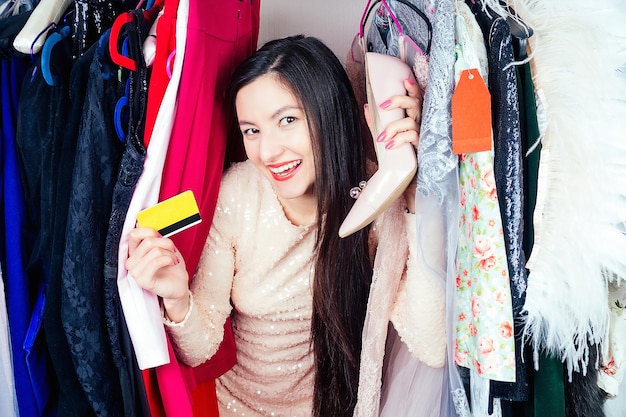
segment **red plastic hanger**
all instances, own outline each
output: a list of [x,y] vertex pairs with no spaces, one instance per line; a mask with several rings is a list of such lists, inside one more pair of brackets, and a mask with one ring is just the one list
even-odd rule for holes
[[133,22],[133,14],[130,12],[125,12],[116,18],[112,25],[109,40],[109,50],[111,58],[114,63],[132,71],[137,71],[137,63],[132,59],[122,54],[119,49],[122,44],[119,40],[121,30],[124,25]]

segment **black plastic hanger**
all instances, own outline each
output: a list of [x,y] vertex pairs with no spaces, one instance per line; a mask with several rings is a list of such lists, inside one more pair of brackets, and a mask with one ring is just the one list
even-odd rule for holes
[[501,3],[506,9],[509,14],[506,19],[509,26],[511,35],[513,39],[516,51],[516,60],[522,60],[527,58],[527,40],[532,36],[534,32],[532,28],[518,16],[516,12],[508,5]]

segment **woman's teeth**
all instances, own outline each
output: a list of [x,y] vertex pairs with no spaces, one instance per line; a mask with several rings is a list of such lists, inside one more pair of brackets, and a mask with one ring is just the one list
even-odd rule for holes
[[271,172],[275,174],[281,174],[292,169],[296,167],[302,163],[302,160],[297,160],[299,161],[294,161],[276,168],[270,168]]

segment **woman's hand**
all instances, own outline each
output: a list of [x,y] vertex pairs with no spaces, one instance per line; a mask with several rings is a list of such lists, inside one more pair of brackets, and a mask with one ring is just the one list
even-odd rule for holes
[[[392,149],[403,143],[411,143],[417,148],[418,144],[422,110],[422,93],[420,88],[412,78],[404,80],[404,86],[407,91],[407,95],[399,95],[393,96],[380,104],[380,111],[382,111],[400,108],[404,109],[406,117],[388,124],[383,131],[379,133],[375,139],[376,141],[385,143],[385,149]],[[365,108],[365,118],[369,128],[372,130],[372,121],[366,103]],[[371,133],[376,134],[376,132]]]
[[154,293],[163,299],[163,303],[169,319],[175,322],[183,321],[189,307],[188,283],[189,278],[184,261],[171,239],[161,237],[159,233],[149,228],[134,228],[129,234],[129,256],[125,265],[139,286]]
[[[423,96],[420,88],[412,78],[404,80],[404,86],[407,91],[407,95],[398,95],[394,96],[379,105],[382,111],[398,108],[404,109],[406,114],[405,118],[389,123],[385,128],[375,139],[378,142],[385,142],[385,149],[392,149],[403,143],[411,143],[416,149],[419,142],[419,136],[421,120]],[[415,214],[416,176],[406,189],[404,195],[408,211]],[[372,132],[372,121],[366,103],[365,108],[365,118],[369,128]]]

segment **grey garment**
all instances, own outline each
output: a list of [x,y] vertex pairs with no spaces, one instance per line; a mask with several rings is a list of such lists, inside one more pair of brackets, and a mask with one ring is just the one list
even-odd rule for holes
[[[378,4],[370,14],[368,21],[371,21],[371,25],[367,34],[367,51],[372,52],[383,53],[389,55],[399,57],[398,41],[399,33],[395,25],[383,6]],[[409,37],[426,53],[428,52],[429,42],[428,24],[409,6],[396,0],[387,0],[390,6],[400,24],[404,35]],[[426,2],[421,0],[406,0],[424,12]]]
[[[429,56],[428,81],[425,89],[420,136],[417,154],[419,167],[417,181],[416,210],[418,247],[426,248],[422,262],[446,284],[449,297],[453,296],[456,272],[455,261],[459,214],[458,156],[452,153],[451,102],[455,84],[454,75],[455,51],[455,13],[453,0],[440,0],[434,3],[427,0],[409,0],[426,14],[432,25],[432,42]],[[471,416],[468,400],[456,367],[446,366],[447,374],[442,388],[449,393],[442,400],[442,415],[465,417]],[[397,7],[397,2],[391,1],[392,8],[397,11],[399,20],[409,22],[403,29],[422,49],[428,37],[425,24],[412,27],[410,22],[421,22],[409,8]],[[390,52],[381,38],[385,34],[373,26],[368,34],[368,46],[375,52]],[[446,235],[440,248],[434,246],[423,225],[440,223]],[[447,326],[449,335],[448,362],[453,363],[452,353],[454,328],[454,303],[448,298]],[[411,17],[407,17],[404,12],[409,13]]]
[[441,202],[445,198],[446,181],[447,175],[458,166],[458,157],[452,153],[451,116],[451,101],[454,89],[455,38],[454,27],[455,14],[453,0],[439,2],[432,21],[433,29],[433,39],[430,59],[428,85],[425,92],[422,114],[422,119],[418,152],[418,161],[420,168],[418,172],[417,185],[418,192],[426,196],[433,195]]
[[[458,164],[458,157],[452,153],[451,132],[451,100],[454,88],[455,37],[454,32],[454,5],[451,0],[441,1],[434,6],[427,0],[408,0],[425,13],[432,25],[432,42],[429,55],[428,84],[425,91],[419,144],[417,153],[419,166],[417,189],[424,195],[435,195],[439,201],[443,201],[446,186],[445,181],[446,177]],[[397,31],[393,22],[375,15],[367,35],[367,50],[398,56]],[[389,4],[401,25],[404,34],[408,36],[425,51],[429,36],[426,23],[409,7],[394,0],[390,0]]]

